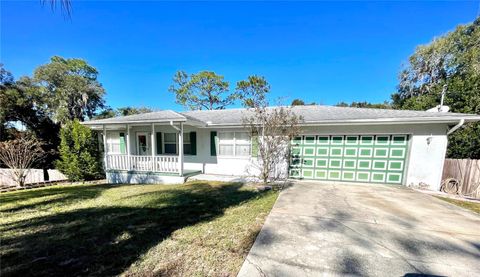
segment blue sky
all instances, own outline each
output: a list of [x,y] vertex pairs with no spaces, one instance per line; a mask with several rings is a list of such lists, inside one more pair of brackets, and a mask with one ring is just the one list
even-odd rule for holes
[[74,1],[71,20],[66,20],[58,11],[54,13],[47,7],[42,7],[39,0],[29,2],[1,1],[1,24],[0,61],[16,76],[31,75],[35,67],[47,62],[52,55],[83,58],[98,69],[100,81],[107,91],[107,104],[113,107],[129,106],[147,106],[160,109],[184,109],[174,103],[174,97],[168,90],[173,75],[178,69],[193,73],[203,70],[210,70],[225,76],[233,88],[236,82],[253,74],[264,75],[272,86],[271,100],[282,96],[285,104],[296,98],[329,105],[342,101],[360,101],[381,102],[389,99],[396,86],[398,72],[417,45],[423,44],[461,24],[473,21],[478,12],[479,1],[459,2],[272,2],[182,2]]

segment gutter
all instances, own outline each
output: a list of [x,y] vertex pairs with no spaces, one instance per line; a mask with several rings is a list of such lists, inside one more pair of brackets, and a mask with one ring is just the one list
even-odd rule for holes
[[[367,119],[339,120],[317,121],[311,121],[303,122],[299,123],[299,126],[327,126],[350,125],[381,125],[416,124],[450,124],[457,123],[459,119],[458,117],[456,118],[449,117],[445,118],[433,118],[417,118],[413,119],[403,118],[399,118],[379,119],[375,120]],[[242,127],[243,125],[238,123],[234,123],[212,124],[207,122],[207,126],[203,128],[214,128],[212,127],[223,128]],[[480,116],[462,117],[463,122],[470,121],[480,121]]]
[[448,130],[447,135],[449,135],[456,131],[458,129],[465,123],[465,119],[463,118],[461,119],[460,119],[459,123],[450,129]]
[[94,120],[81,122],[82,125],[108,125],[127,124],[134,124],[153,123],[165,123],[173,120],[177,122],[185,122],[188,120],[184,119],[164,119],[160,120],[156,119],[154,120],[129,120],[113,122],[99,122]]

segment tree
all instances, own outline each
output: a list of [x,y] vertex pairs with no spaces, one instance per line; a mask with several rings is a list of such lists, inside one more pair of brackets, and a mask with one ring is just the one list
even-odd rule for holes
[[60,133],[61,141],[59,150],[60,154],[60,158],[56,164],[57,168],[68,177],[68,178],[73,181],[98,179],[103,177],[101,154],[97,137],[88,127],[81,125],[78,119],[65,124]]
[[105,108],[96,114],[93,118],[94,119],[103,119],[110,118],[118,116],[117,111],[113,109],[110,107],[105,107]]
[[23,187],[27,176],[30,171],[44,156],[44,152],[41,147],[41,143],[34,139],[22,137],[18,139],[0,142],[0,161],[9,168],[12,170],[10,176],[19,186]]
[[305,101],[301,99],[297,99],[299,98],[292,100],[291,106],[296,106],[313,105],[317,105],[316,102],[305,103]]
[[51,58],[50,63],[41,66],[36,69],[34,73],[34,80],[40,85],[41,95],[48,111],[55,122],[64,123],[76,119],[81,121],[94,116],[97,110],[104,108],[104,101],[103,97],[105,92],[102,86],[97,80],[98,72],[95,68],[91,66],[85,61],[81,59],[67,59],[57,56]]
[[294,99],[291,104],[291,106],[301,106],[305,105],[305,102],[303,100],[299,99]]
[[289,146],[290,142],[300,131],[299,123],[304,119],[296,115],[291,108],[283,107],[268,107],[268,102],[265,98],[265,94],[271,89],[263,78],[263,82],[245,82],[242,86],[242,92],[250,92],[245,94],[248,101],[243,101],[244,105],[249,108],[249,111],[243,119],[243,125],[249,129],[255,149],[253,150],[258,153],[258,163],[255,163],[259,178],[264,183],[277,180],[287,176],[278,170],[280,167],[287,168],[290,158],[290,153]]
[[95,118],[93,119],[102,119],[114,117],[119,116],[126,116],[130,115],[146,113],[153,112],[153,109],[146,107],[132,107],[128,106],[126,107],[122,107],[115,110],[110,107],[107,107],[99,113],[93,117]]
[[248,76],[247,80],[244,80],[237,82],[236,90],[236,94],[238,98],[242,101],[243,106],[253,108],[257,105],[264,105],[267,103],[266,96],[270,91],[270,86],[264,77],[255,75],[251,75],[253,76]]
[[[451,112],[470,113],[480,114],[480,16],[473,23],[459,26],[454,30],[434,40],[429,44],[419,46],[409,60],[408,64],[399,74],[399,83],[397,92],[392,95],[393,104],[394,108],[404,109],[425,110],[434,107],[440,103],[441,93],[445,86],[447,92],[445,96],[444,104],[449,106]],[[451,158],[467,158],[480,159],[480,123],[470,123],[464,128],[455,132],[450,136],[447,156]]]
[[152,112],[154,111],[150,108],[146,107],[132,107],[128,106],[126,107],[122,107],[117,109],[117,114],[121,116],[126,116],[130,115],[146,113]]
[[53,161],[57,159],[57,148],[60,141],[58,135],[60,128],[59,124],[52,121],[49,116],[50,115],[43,104],[43,99],[39,87],[31,78],[23,77],[16,81],[11,74],[0,65],[0,129],[0,140],[4,141],[12,138],[7,131],[12,122],[20,122],[27,127],[27,130],[31,133],[41,142],[41,146],[46,154],[39,165],[45,168],[51,168]]
[[356,102],[354,101],[349,104],[343,101],[338,103],[334,106],[343,107],[348,107],[363,108],[367,108],[386,109],[390,109],[392,108],[390,104],[386,101],[383,103],[371,103],[366,101],[360,102]]
[[196,74],[192,74],[189,76],[183,71],[178,71],[174,76],[173,80],[174,84],[170,86],[169,91],[175,94],[176,98],[176,103],[180,104],[192,110],[198,109],[199,110],[204,109],[211,110],[222,109],[234,103],[238,96],[234,93],[229,93],[229,82],[224,81],[224,77],[213,72],[209,71],[202,71]]

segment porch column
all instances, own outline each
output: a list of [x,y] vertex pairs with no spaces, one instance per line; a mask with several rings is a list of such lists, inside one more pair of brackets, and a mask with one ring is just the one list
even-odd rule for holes
[[179,155],[178,159],[179,167],[179,176],[183,176],[184,158],[183,143],[183,122],[180,122],[179,142]]
[[108,168],[107,159],[107,151],[108,153],[107,144],[107,138],[106,129],[106,125],[102,125],[103,127],[103,136],[104,152],[104,166],[105,172]]
[[130,138],[130,128],[129,124],[126,124],[127,134],[126,146],[127,152],[127,162],[128,170],[131,170],[131,162],[130,157],[131,153]]
[[152,165],[152,170],[155,171],[156,171],[155,153],[156,149],[156,143],[155,126],[153,122],[151,125],[151,147]]

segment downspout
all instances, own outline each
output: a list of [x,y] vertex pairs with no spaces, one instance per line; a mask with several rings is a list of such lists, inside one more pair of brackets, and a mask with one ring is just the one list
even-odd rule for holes
[[454,132],[458,129],[465,123],[465,119],[461,118],[463,119],[460,119],[459,123],[453,127],[449,130],[448,129],[447,135],[449,135]]

